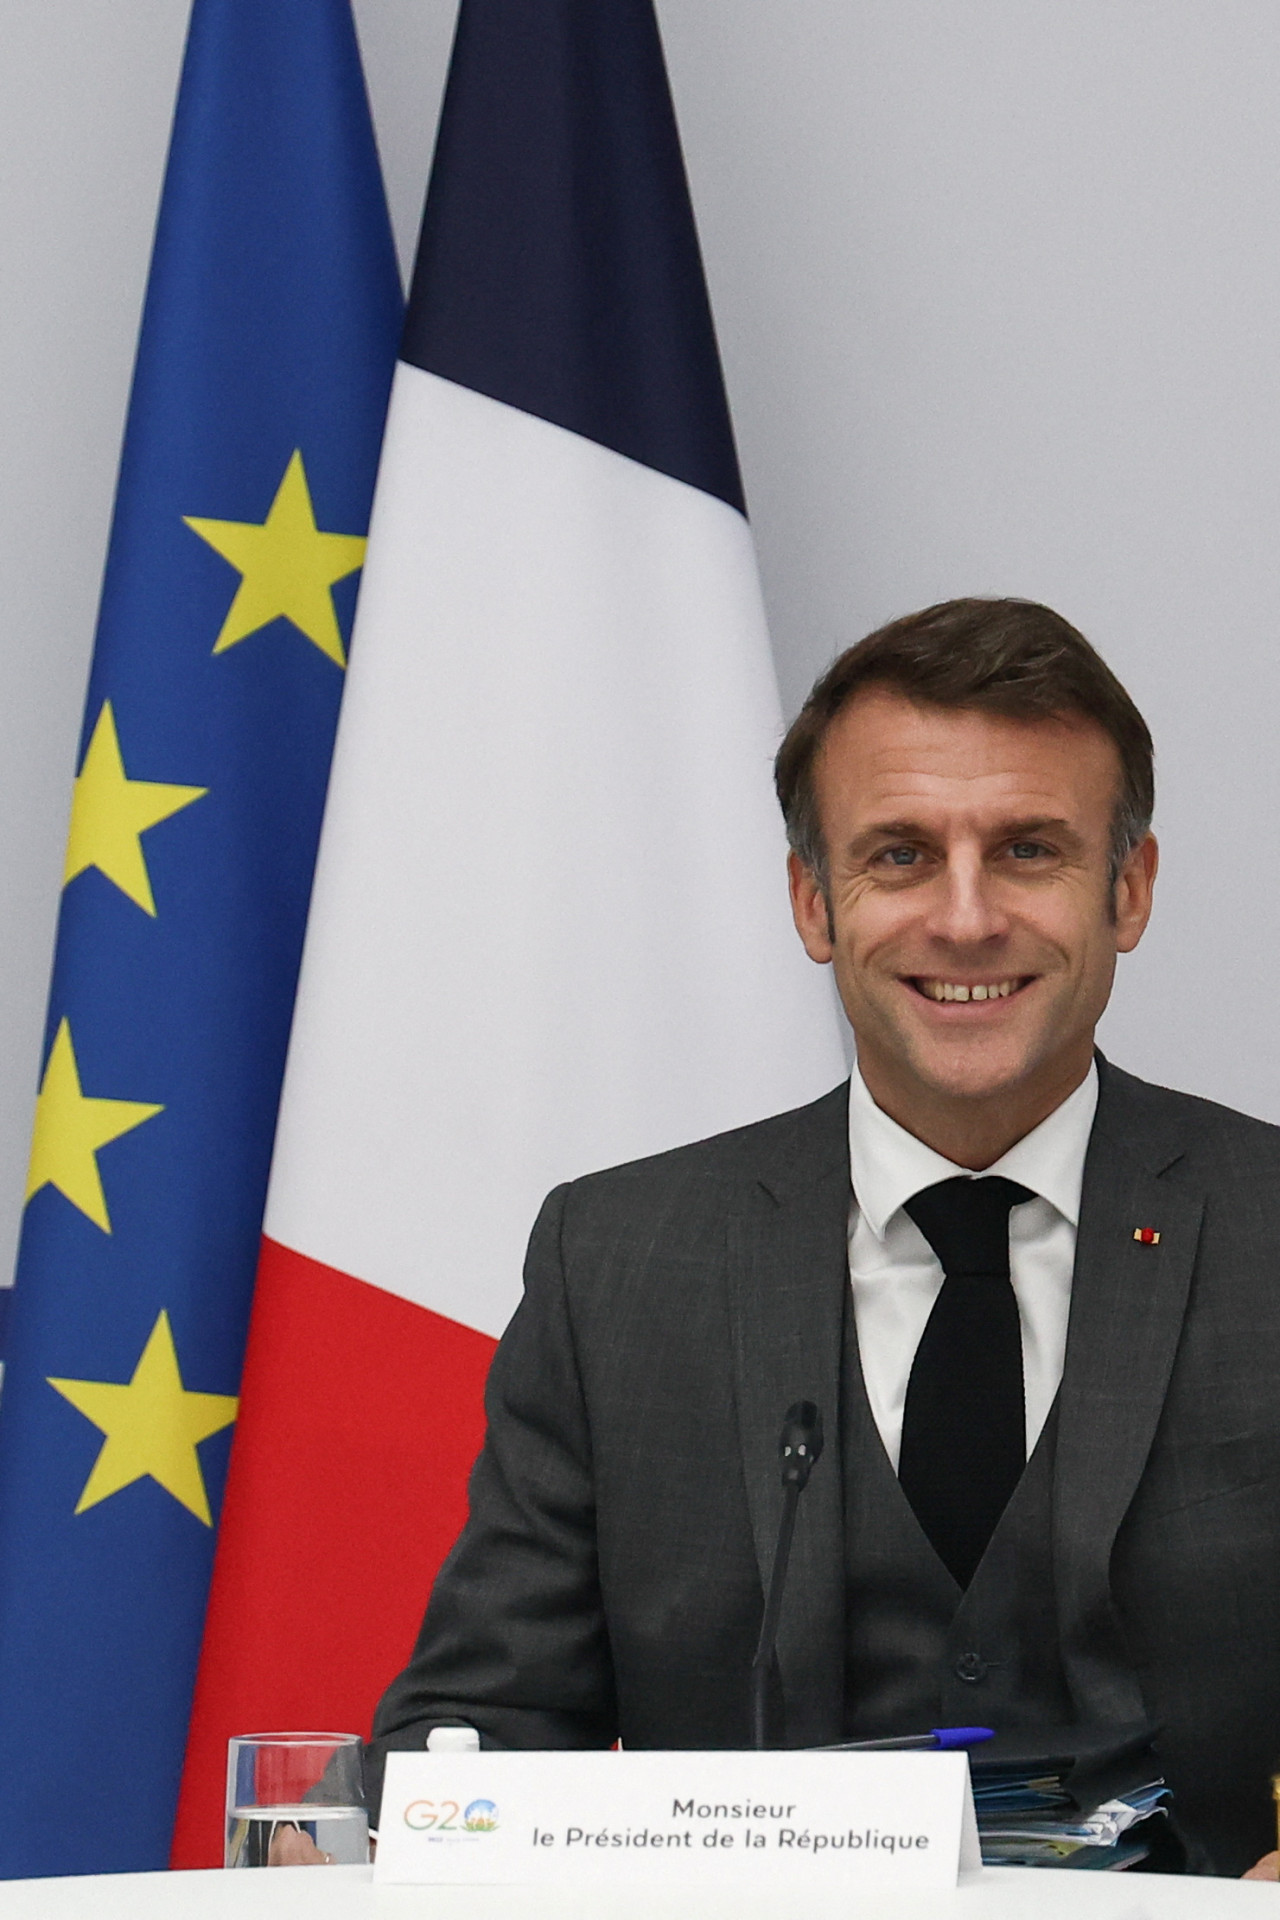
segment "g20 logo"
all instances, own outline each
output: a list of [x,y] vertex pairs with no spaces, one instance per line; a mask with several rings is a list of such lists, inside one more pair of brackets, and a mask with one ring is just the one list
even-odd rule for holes
[[487,1799],[475,1799],[464,1808],[452,1800],[435,1801],[426,1799],[418,1799],[408,1804],[403,1815],[404,1823],[413,1831],[438,1834],[453,1833],[481,1834],[495,1831],[499,1824],[497,1806]]

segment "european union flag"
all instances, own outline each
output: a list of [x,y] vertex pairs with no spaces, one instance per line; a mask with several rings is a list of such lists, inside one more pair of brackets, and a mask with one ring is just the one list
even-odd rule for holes
[[154,1868],[166,1863],[236,1397],[280,1082],[349,633],[402,302],[349,0],[195,0],[141,332],[79,761],[0,1422],[0,1874],[15,1875]]

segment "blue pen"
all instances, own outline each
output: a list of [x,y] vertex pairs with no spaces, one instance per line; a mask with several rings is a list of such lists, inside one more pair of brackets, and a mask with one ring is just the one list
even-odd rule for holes
[[951,1727],[935,1729],[923,1734],[864,1741],[845,1742],[817,1749],[817,1751],[866,1751],[947,1750],[967,1749],[981,1744],[994,1738],[994,1730],[980,1727]]

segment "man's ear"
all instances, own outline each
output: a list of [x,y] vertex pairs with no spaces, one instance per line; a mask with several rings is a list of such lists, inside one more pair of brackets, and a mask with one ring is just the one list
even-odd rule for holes
[[1115,884],[1114,899],[1114,917],[1117,952],[1124,953],[1132,951],[1141,939],[1151,914],[1153,890],[1158,864],[1158,847],[1154,836],[1148,833],[1127,858]]
[[788,855],[788,877],[793,919],[805,949],[811,959],[820,964],[829,964],[833,956],[832,933],[829,908],[825,892],[814,870],[793,852]]

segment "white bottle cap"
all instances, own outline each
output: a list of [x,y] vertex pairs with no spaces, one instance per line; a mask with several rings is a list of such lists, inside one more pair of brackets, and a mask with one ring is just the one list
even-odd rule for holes
[[471,1752],[480,1750],[480,1736],[477,1730],[468,1726],[439,1726],[432,1729],[427,1736],[426,1747],[429,1752]]

